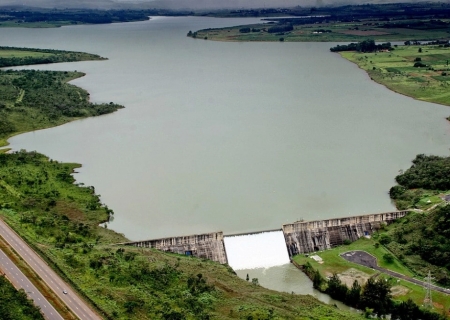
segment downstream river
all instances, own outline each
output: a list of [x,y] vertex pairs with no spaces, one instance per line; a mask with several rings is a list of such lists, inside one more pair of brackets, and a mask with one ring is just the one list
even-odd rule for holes
[[329,51],[330,43],[224,43],[186,38],[188,30],[253,23],[259,19],[228,19],[185,17],[156,17],[149,21],[121,24],[64,27],[56,29],[2,29],[0,40],[2,45],[50,48],[90,52],[109,57],[108,61],[70,63],[42,66],[38,69],[83,71],[88,75],[72,82],[90,91],[93,102],[114,102],[122,104],[127,108],[110,115],[78,121],[55,128],[24,134],[10,139],[12,149],[36,150],[58,160],[84,164],[76,176],[77,181],[95,187],[103,202],[115,211],[114,221],[107,226],[134,240],[217,231],[235,233],[280,228],[282,224],[302,219],[309,220],[394,210],[387,193],[400,169],[407,169],[417,153],[447,155],[450,147],[450,125],[445,119],[450,113],[449,107],[416,101],[390,91],[374,82],[356,66]]

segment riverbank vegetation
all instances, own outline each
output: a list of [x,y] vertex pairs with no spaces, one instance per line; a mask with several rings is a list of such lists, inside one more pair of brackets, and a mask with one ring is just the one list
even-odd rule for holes
[[124,107],[113,103],[96,104],[89,102],[89,95],[87,91],[66,82],[85,75],[79,72],[67,72],[22,70],[18,71],[8,70],[0,70],[0,146],[6,145],[7,138],[19,133],[46,128],[63,124],[74,120],[91,116],[97,116],[113,112]]
[[53,161],[38,153],[21,151],[16,153],[0,155],[0,215],[36,250],[86,297],[109,319],[206,319],[212,318],[260,319],[358,319],[358,315],[347,313],[321,303],[312,297],[271,291],[238,278],[230,268],[211,261],[165,253],[150,249],[117,246],[112,244],[127,241],[123,236],[98,225],[110,219],[113,213],[107,206],[101,204],[94,188],[75,184],[71,174],[78,165],[60,163]]
[[[278,41],[282,37],[284,41],[299,42],[357,42],[368,39],[380,42],[387,42],[413,40],[448,40],[450,36],[450,5],[441,3],[424,3],[408,4],[397,4],[361,5],[355,6],[308,8],[295,8],[289,13],[292,17],[268,19],[264,22],[252,25],[200,30],[190,33],[197,38],[220,41]],[[268,32],[276,27],[281,29],[274,33]],[[242,32],[242,28],[250,28],[250,32]]]
[[32,65],[65,62],[85,61],[106,60],[106,59],[98,55],[81,52],[77,52],[58,50],[44,49],[28,48],[8,47],[2,46],[0,49],[0,68],[14,66]]
[[[66,25],[89,24],[100,24],[122,22],[140,21],[149,20],[149,17],[153,12],[149,10],[102,10],[80,9],[50,10],[46,9],[30,8],[29,10],[0,8],[0,27],[26,27],[33,28],[58,27]],[[157,11],[153,13],[159,13]]]
[[373,80],[396,92],[412,97],[419,100],[447,105],[450,105],[450,47],[442,44],[421,45],[417,44],[413,45],[394,46],[394,50],[380,50],[376,52],[364,52],[346,51],[339,53],[345,58],[355,63],[362,69],[366,71]]

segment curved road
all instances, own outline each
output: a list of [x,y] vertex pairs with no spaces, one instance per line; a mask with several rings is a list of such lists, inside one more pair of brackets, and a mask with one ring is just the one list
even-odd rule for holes
[[41,311],[44,315],[45,319],[52,320],[65,320],[61,316],[48,301],[29,280],[18,268],[1,249],[0,251],[0,268],[15,288],[24,290],[30,299],[31,298],[34,302],[34,304],[40,307]]
[[[15,233],[1,218],[0,221],[0,234],[6,241],[43,280],[77,317],[83,320],[98,320],[102,319],[76,294],[74,290],[53,271],[26,243],[22,238]],[[62,293],[65,290],[67,294]]]
[[[355,263],[377,270],[381,272],[410,282],[422,286],[427,287],[428,283],[423,281],[406,276],[378,266],[377,262],[377,258],[366,252],[357,250],[355,251],[351,251],[343,253],[340,256],[346,260]],[[431,284],[430,287],[433,290],[441,292],[446,294],[450,294],[450,289],[439,287],[435,285]]]

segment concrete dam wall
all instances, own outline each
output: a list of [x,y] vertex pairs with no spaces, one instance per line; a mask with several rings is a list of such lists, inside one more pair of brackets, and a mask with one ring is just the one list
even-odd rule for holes
[[347,240],[351,242],[355,241],[361,237],[370,235],[379,229],[383,223],[388,224],[399,218],[403,217],[410,211],[396,211],[391,212],[366,215],[305,222],[301,221],[289,224],[285,224],[282,229],[284,234],[289,256],[292,256],[297,254],[329,249],[335,246],[341,245]]
[[175,237],[159,239],[122,243],[122,245],[128,245],[147,248],[154,248],[162,251],[175,253],[183,255],[190,255],[201,258],[212,260],[223,264],[227,263],[227,259],[225,249],[222,232],[216,232],[214,233],[209,233],[205,234]]
[[[341,245],[347,240],[351,242],[358,240],[360,237],[370,235],[381,227],[382,223],[388,224],[399,218],[404,217],[409,211],[397,211],[391,212],[322,220],[312,221],[300,221],[283,225],[282,230],[284,236],[285,244],[290,257],[297,254],[329,249],[335,246]],[[154,248],[162,251],[175,253],[183,255],[190,255],[201,258],[212,260],[222,264],[229,263],[225,247],[224,236],[222,232],[213,232],[204,234],[138,241],[117,244],[148,248]],[[281,231],[277,230],[269,230],[242,234],[226,235],[226,239],[236,238],[244,236],[270,235]],[[259,243],[259,245],[267,248],[272,243]],[[274,241],[264,236],[260,242]],[[283,248],[279,247],[279,250],[286,250]],[[230,256],[234,253],[230,251]],[[283,246],[282,241],[280,246]],[[251,237],[247,241],[250,241]]]

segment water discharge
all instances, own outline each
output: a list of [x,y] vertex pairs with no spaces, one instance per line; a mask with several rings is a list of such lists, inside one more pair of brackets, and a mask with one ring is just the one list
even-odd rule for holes
[[261,268],[268,268],[283,265],[290,262],[283,233],[282,231],[273,231],[271,232],[266,232],[246,235],[230,236],[224,238],[225,246],[229,265],[235,270]]

